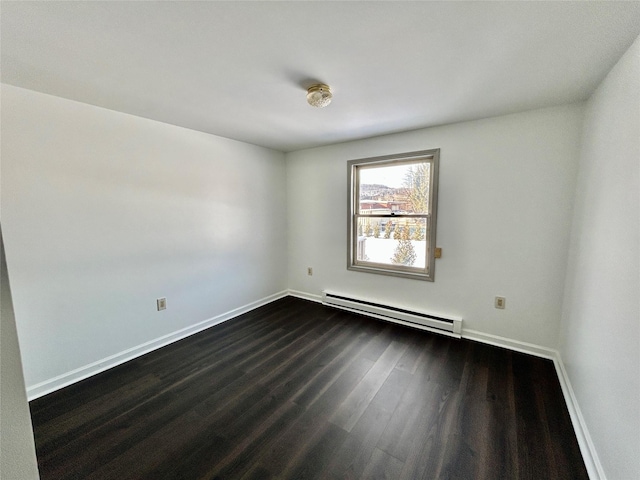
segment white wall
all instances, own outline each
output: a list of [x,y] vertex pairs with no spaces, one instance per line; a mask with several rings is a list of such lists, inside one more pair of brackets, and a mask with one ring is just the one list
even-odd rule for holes
[[640,156],[640,37],[613,69],[586,104],[583,136],[563,312],[561,354],[571,383],[606,476],[611,479],[640,478]]
[[[464,320],[464,328],[552,348],[556,347],[561,310],[579,146],[582,112],[582,105],[571,105],[384,136],[287,154],[287,178],[289,233],[289,288],[318,296],[325,288],[438,313],[460,315]],[[443,248],[443,258],[436,261],[435,283],[350,271],[346,270],[347,180],[347,160],[441,147],[437,245]],[[495,295],[506,296],[506,310],[496,310],[493,305]],[[306,266],[314,267],[314,276],[307,276]]]
[[1,310],[0,317],[0,424],[1,428],[0,443],[0,478],[4,480],[30,480],[39,478],[30,412],[28,407],[13,309],[2,236],[0,231],[0,286],[1,290],[0,303]]
[[[27,388],[72,372],[59,383],[85,372],[73,372],[97,361],[89,370],[101,367],[103,359],[120,353],[286,289],[286,210],[284,155],[279,152],[23,89],[2,85],[2,222]],[[155,300],[167,296],[168,310],[157,313]]]

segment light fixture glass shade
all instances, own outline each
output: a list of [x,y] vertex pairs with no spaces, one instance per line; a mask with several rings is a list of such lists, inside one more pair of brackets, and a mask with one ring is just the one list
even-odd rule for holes
[[307,99],[308,103],[312,106],[316,107],[321,108],[325,107],[331,103],[332,98],[332,94],[330,89],[328,85],[322,84],[318,84],[312,86],[308,88]]

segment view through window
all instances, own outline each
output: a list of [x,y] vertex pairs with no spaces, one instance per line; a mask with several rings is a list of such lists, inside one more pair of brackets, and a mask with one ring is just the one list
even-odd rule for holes
[[349,269],[433,280],[435,259],[434,257],[439,149],[391,156],[349,161],[350,210],[349,215]]

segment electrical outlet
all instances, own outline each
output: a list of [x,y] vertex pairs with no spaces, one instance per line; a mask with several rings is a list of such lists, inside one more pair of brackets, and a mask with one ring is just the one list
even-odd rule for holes
[[313,274],[313,268],[308,266],[307,271],[308,276],[312,276]]
[[157,299],[157,309],[158,311],[165,310],[166,308],[166,298],[164,297]]
[[505,297],[496,296],[494,305],[496,309],[505,309],[506,301]]

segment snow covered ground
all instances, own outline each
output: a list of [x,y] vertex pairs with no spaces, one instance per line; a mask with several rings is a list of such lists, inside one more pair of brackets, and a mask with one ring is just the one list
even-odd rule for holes
[[[365,247],[364,251],[368,258],[368,261],[379,263],[392,264],[391,260],[394,254],[394,251],[399,241],[392,238],[387,239],[370,237],[365,237]],[[419,241],[411,240],[413,246],[416,253],[416,260],[412,267],[425,268],[426,246],[426,240]]]

